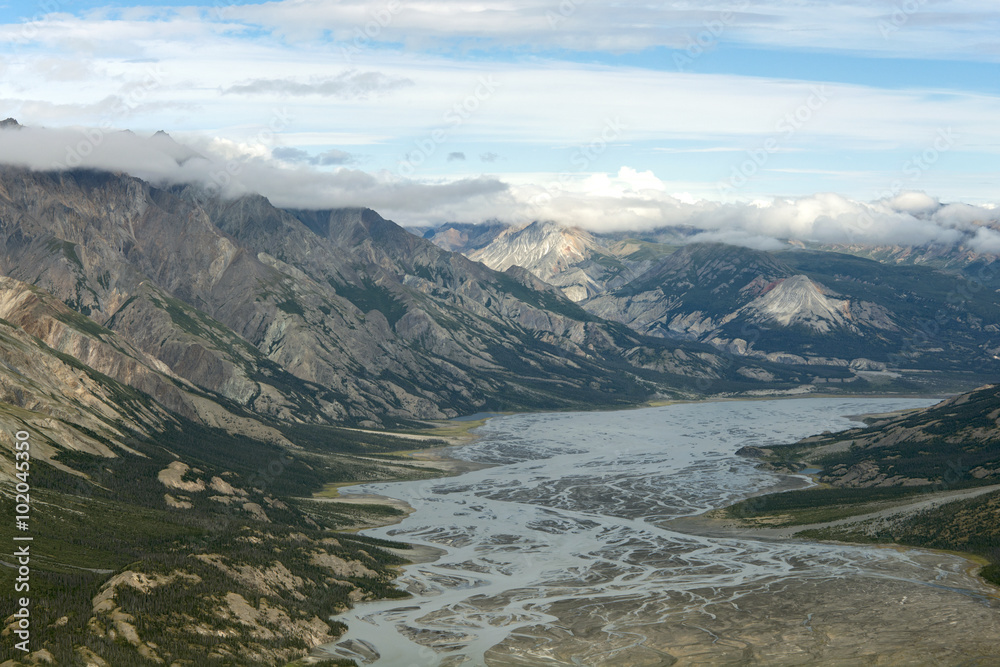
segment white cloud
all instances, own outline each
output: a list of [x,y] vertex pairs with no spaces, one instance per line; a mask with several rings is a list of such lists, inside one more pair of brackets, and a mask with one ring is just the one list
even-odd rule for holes
[[412,80],[401,77],[392,77],[376,71],[361,72],[349,70],[332,77],[314,77],[305,82],[290,78],[262,79],[255,79],[231,85],[222,94],[294,96],[311,96],[356,98],[365,99],[415,84]]
[[611,3],[541,0],[485,0],[473,3],[445,3],[426,0],[287,0],[228,8],[225,18],[259,25],[291,39],[315,38],[327,31],[350,48],[362,49],[374,42],[403,43],[416,48],[445,41],[458,47],[536,50],[563,49],[586,51],[636,52],[655,47],[691,48],[692,54],[721,40],[743,44],[872,53],[940,55],[967,58],[970,44],[994,44],[999,12],[990,0],[940,0],[934,3],[872,3],[782,0],[705,0],[695,3],[650,3],[633,0]]
[[978,228],[975,232],[971,239],[967,239],[967,244],[971,249],[981,253],[1000,254],[1000,233],[992,229],[984,228]]
[[982,225],[1000,226],[1000,209],[958,203],[941,205],[933,198],[921,192],[904,192],[889,200],[860,202],[832,193],[819,193],[804,197],[724,203],[695,199],[688,194],[668,194],[667,184],[646,173],[623,167],[616,175],[600,174],[562,178],[543,185],[522,183],[512,188],[512,195],[520,202],[512,221],[519,223],[547,219],[596,231],[651,229],[664,226],[691,226],[705,231],[698,239],[721,241],[763,249],[780,247],[786,239],[826,243],[890,244],[967,243],[976,248],[991,247],[992,237]]
[[48,129],[28,128],[0,130],[0,163],[40,170],[91,168],[126,172],[158,184],[197,183],[234,197],[250,192],[262,193],[278,206],[292,208],[329,208],[366,205],[404,224],[423,224],[457,220],[479,221],[500,216],[514,223],[545,219],[598,231],[688,226],[702,230],[698,240],[715,240],[766,249],[780,247],[785,239],[837,243],[897,244],[962,243],[979,252],[998,252],[1000,245],[1000,208],[955,203],[943,204],[923,193],[907,192],[888,200],[864,203],[826,192],[806,197],[726,204],[668,194],[671,189],[651,172],[622,167],[616,174],[588,174],[516,184],[495,176],[433,181],[404,179],[388,171],[367,172],[342,166],[329,169],[316,168],[322,158],[297,149],[272,150],[261,144],[208,139],[188,148],[161,134],[147,139],[131,133],[80,128]]
[[[169,181],[204,180],[234,159],[240,168],[233,189],[259,190],[284,206],[368,205],[409,224],[502,216],[524,221],[543,217],[599,228],[692,224],[754,244],[792,236],[811,238],[911,239],[915,242],[968,238],[987,248],[994,240],[978,223],[997,219],[995,211],[901,191],[920,189],[967,201],[972,188],[986,200],[997,177],[983,168],[1000,150],[1000,97],[994,94],[826,84],[827,103],[808,107],[818,82],[595,65],[530,58],[455,57],[465,43],[484,49],[634,51],[653,46],[684,47],[713,21],[723,21],[724,39],[741,46],[787,47],[924,57],[968,57],[996,63],[1000,52],[975,47],[995,40],[998,14],[993,0],[945,0],[922,4],[885,37],[878,22],[893,19],[894,3],[762,0],[721,18],[742,0],[708,0],[699,3],[561,2],[550,0],[484,0],[474,3],[397,0],[292,0],[245,5],[98,10],[78,16],[57,13],[28,24],[0,26],[6,57],[0,64],[0,117],[13,116],[31,126],[91,125],[172,130],[207,157],[183,163],[111,133],[86,156],[87,164]],[[51,130],[32,148],[4,135],[0,160],[47,168],[68,161],[87,137],[78,130]],[[898,172],[906,174],[907,155],[922,159],[949,127],[956,137],[945,158],[899,188],[886,187],[900,175],[861,159],[838,161],[836,168],[863,165],[877,175],[828,168],[827,156],[900,156]],[[725,204],[705,200],[718,197],[714,178],[725,179],[771,138],[781,145],[758,178],[778,186],[737,188]],[[860,187],[845,195],[819,194],[748,204],[736,201],[768,193],[837,189],[853,173],[853,183],[879,184],[896,194],[879,203],[858,203]],[[449,131],[413,180],[399,177],[400,159],[442,127]],[[495,162],[514,172],[500,176],[449,178],[447,157],[467,153],[466,169]],[[661,181],[659,167],[669,160],[713,165],[719,173],[684,176],[691,182]],[[476,93],[483,76],[494,77],[499,86],[455,125],[447,113]],[[806,106],[808,119],[789,130],[781,123]],[[280,130],[262,138],[278,113],[289,117]],[[602,137],[611,122],[623,128],[608,142]],[[575,157],[597,146],[581,167]],[[369,171],[345,168],[357,164],[360,155]]]

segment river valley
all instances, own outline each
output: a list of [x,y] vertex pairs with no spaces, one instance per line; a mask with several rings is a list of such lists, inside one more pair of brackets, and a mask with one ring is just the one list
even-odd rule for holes
[[347,634],[325,651],[379,667],[588,665],[642,666],[667,665],[991,665],[1000,662],[1000,604],[991,590],[969,574],[969,562],[956,556],[919,550],[686,534],[670,528],[671,519],[695,515],[770,489],[808,485],[807,478],[782,476],[759,470],[733,453],[743,445],[768,446],[855,424],[846,416],[933,405],[934,399],[809,398],[789,400],[695,403],[613,412],[523,414],[494,418],[478,430],[479,440],[450,453],[455,457],[493,465],[452,478],[350,487],[344,493],[380,494],[405,501],[416,510],[400,523],[364,532],[440,551],[440,558],[404,567],[398,582],[413,598],[363,603],[337,618],[350,626]]

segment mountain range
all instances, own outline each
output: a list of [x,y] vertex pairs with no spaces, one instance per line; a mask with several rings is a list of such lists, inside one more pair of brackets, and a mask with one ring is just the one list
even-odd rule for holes
[[250,437],[288,444],[288,430],[308,425],[380,428],[489,410],[550,409],[637,403],[653,397],[761,390],[790,390],[814,380],[847,377],[841,368],[801,368],[760,357],[730,355],[703,342],[651,335],[586,311],[554,287],[517,265],[498,271],[417,237],[368,209],[308,210],[278,209],[256,194],[226,200],[192,185],[158,186],[127,174],[93,171],[37,172],[7,166],[0,170],[0,307],[11,343],[2,350],[0,420],[13,431],[28,424],[50,435],[44,458],[52,461],[61,449],[109,453],[107,442],[122,444],[132,432],[154,433],[178,417]]
[[[620,233],[603,235],[538,221],[525,227],[500,229],[494,224],[479,230],[462,226],[463,234],[477,242],[459,249],[494,268],[521,266],[563,292],[586,311],[607,320],[620,322],[638,333],[667,340],[704,342],[728,354],[799,365],[840,365],[863,371],[949,368],[981,373],[995,372],[1000,342],[1000,313],[996,301],[995,257],[953,247],[904,249],[821,246],[791,239],[782,250],[761,250],[718,243],[697,242],[697,230],[683,228],[636,232],[632,238]],[[454,228],[447,225],[424,234],[437,243]]]
[[[8,446],[0,460],[3,509],[12,517],[18,471],[11,437],[27,431],[31,440],[32,536],[45,558],[33,562],[32,585],[39,661],[60,664],[283,664],[340,633],[328,615],[359,600],[396,595],[391,568],[406,561],[406,546],[342,533],[400,514],[394,507],[336,502],[334,485],[368,480],[419,479],[443,473],[392,452],[444,444],[430,428],[442,420],[484,411],[585,409],[637,405],[653,399],[803,394],[816,390],[870,392],[964,389],[996,373],[1000,331],[990,257],[921,262],[862,257],[863,249],[796,247],[774,252],[703,242],[692,228],[600,235],[543,221],[517,229],[498,222],[448,224],[416,235],[367,208],[282,209],[256,193],[224,196],[200,184],[153,182],[126,173],[88,169],[40,171],[9,165],[0,167],[0,437]],[[160,132],[146,143],[157,158],[189,164],[199,155]],[[17,532],[8,521],[0,532],[9,541]],[[17,122],[4,122],[0,132],[18,132]],[[386,429],[412,431],[398,438]]]

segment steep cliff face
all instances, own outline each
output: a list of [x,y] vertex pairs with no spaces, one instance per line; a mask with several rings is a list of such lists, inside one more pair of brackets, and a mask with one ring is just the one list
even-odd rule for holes
[[[240,300],[254,284],[279,281],[284,277],[247,254],[216,228],[202,209],[129,176],[87,172],[53,174],[7,169],[0,176],[0,272],[50,292],[78,313],[116,332],[149,357],[159,360],[176,375],[271,417],[290,417],[295,406],[303,413],[322,410],[310,388],[281,368],[268,369],[265,355],[203,311],[237,293]],[[255,304],[252,297],[241,304],[260,319],[267,304]]]
[[126,440],[135,435],[152,436],[181,417],[236,434],[280,445],[291,445],[276,429],[221,405],[216,398],[172,371],[167,364],[141,350],[126,338],[71,309],[39,288],[0,276],[0,319],[3,325],[3,368],[0,372],[0,412],[14,431],[24,427],[41,434],[43,444],[35,451],[36,458],[52,462],[58,451],[78,451],[112,457],[129,450]]

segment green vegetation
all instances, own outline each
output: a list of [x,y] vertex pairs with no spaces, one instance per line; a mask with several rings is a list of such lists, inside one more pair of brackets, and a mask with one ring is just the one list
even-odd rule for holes
[[61,239],[51,238],[47,243],[47,248],[50,252],[62,254],[68,260],[78,267],[79,269],[83,269],[83,265],[76,251],[76,244]]
[[989,563],[980,572],[980,576],[996,585],[1000,585],[1000,492],[993,492],[985,495],[949,503],[894,522],[890,525],[876,528],[869,523],[857,523],[835,528],[824,528],[801,531],[798,535],[814,539],[827,539],[858,542],[894,543],[911,546],[946,550],[972,554],[985,558]]
[[[357,454],[409,449],[422,442],[328,427],[292,427],[290,433],[300,433],[302,450],[292,454],[288,449],[180,419],[153,439],[131,437],[127,444],[140,453],[111,459],[73,451],[60,451],[57,462],[88,476],[82,478],[36,460],[32,468],[31,562],[32,648],[50,650],[58,664],[76,664],[80,650],[89,650],[113,665],[157,665],[149,652],[168,663],[187,660],[196,665],[283,665],[307,652],[306,636],[317,631],[317,622],[334,638],[344,627],[327,617],[352,605],[355,597],[381,598],[405,596],[392,584],[395,568],[407,561],[385,549],[407,549],[408,545],[339,532],[393,521],[403,512],[391,506],[321,502],[310,499],[325,483],[434,474],[396,461],[373,461]],[[108,581],[133,571],[153,583],[142,588],[124,582],[110,591]],[[176,460],[189,466],[169,488],[158,476]],[[13,590],[14,569],[1,568],[0,585]],[[0,526],[0,538],[10,543],[15,529],[9,522]],[[13,513],[13,499],[0,496],[0,512]],[[119,623],[129,623],[139,640],[131,642]],[[102,596],[108,600],[105,607],[94,606]]]
[[99,337],[103,335],[114,335],[112,331],[98,324],[91,319],[73,310],[66,310],[55,313],[56,319],[94,337]]
[[362,280],[362,285],[338,282],[332,279],[327,280],[339,295],[345,297],[364,313],[374,310],[381,312],[387,319],[390,326],[394,326],[399,319],[406,314],[407,310],[406,306],[398,301],[390,290],[377,284],[367,277]]
[[780,526],[808,524],[834,520],[866,513],[884,507],[886,502],[909,500],[928,490],[917,487],[890,487],[886,488],[815,488],[764,495],[745,500],[726,508],[725,512],[729,517],[744,519],[768,518],[768,525]]
[[275,304],[278,309],[289,314],[293,314],[301,316],[304,316],[304,311],[299,303],[293,299],[290,298]]
[[956,500],[929,509],[864,520],[859,517],[890,508],[900,508],[944,493],[1000,484],[1000,389],[990,385],[929,408],[891,417],[875,418],[870,426],[807,439],[791,445],[770,447],[764,462],[778,469],[798,469],[806,465],[822,468],[823,487],[766,495],[745,500],[725,509],[722,514],[754,526],[805,526],[858,517],[856,521],[841,522],[835,526],[816,525],[796,533],[802,537],[859,542],[890,543],[963,552],[986,560],[980,576],[1000,585],[1000,490]]

